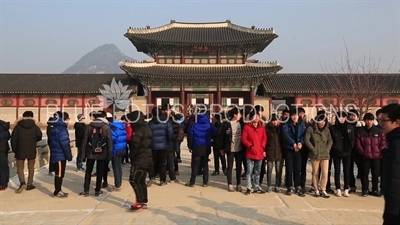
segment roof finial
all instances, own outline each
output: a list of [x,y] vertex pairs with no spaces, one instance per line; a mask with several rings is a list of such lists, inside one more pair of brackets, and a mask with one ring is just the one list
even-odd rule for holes
[[252,24],[251,29],[253,29],[254,31],[255,27],[254,24],[253,26]]
[[150,25],[148,25],[147,24],[146,29],[150,29]]
[[230,17],[228,20],[226,20],[227,23],[231,23]]
[[171,22],[171,24],[176,22],[176,21],[171,19],[170,24]]

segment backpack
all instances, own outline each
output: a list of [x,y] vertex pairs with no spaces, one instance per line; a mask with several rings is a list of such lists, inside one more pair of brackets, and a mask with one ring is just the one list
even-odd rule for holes
[[178,132],[176,136],[176,141],[182,141],[184,140],[185,132],[184,128],[180,126],[178,129]]
[[104,148],[106,145],[105,137],[103,134],[103,129],[101,128],[94,128],[90,139],[88,143],[88,144],[91,148],[91,153],[94,154],[99,154],[103,153],[104,149]]

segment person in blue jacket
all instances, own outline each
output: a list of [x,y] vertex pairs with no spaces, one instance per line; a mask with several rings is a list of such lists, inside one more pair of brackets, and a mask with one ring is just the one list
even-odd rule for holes
[[[282,124],[282,141],[283,143],[282,148],[284,152],[285,158],[286,182],[287,190],[286,194],[289,195],[293,194],[293,187],[296,188],[295,192],[299,197],[304,197],[305,195],[301,187],[301,155],[300,151],[304,144],[306,125],[303,120],[299,120],[298,111],[297,109],[292,109],[290,112],[290,117],[288,121]],[[294,180],[294,186],[292,185]]]
[[67,126],[70,119],[68,113],[64,112],[57,112],[58,116],[54,118],[53,128],[50,132],[49,141],[48,141],[51,154],[50,160],[54,167],[55,172],[54,185],[55,188],[54,193],[54,197],[64,198],[68,197],[68,193],[64,193],[61,188],[62,186],[63,178],[65,174],[66,165],[66,161],[72,161],[72,154],[70,146],[70,141]]
[[114,176],[114,186],[110,188],[114,191],[119,191],[121,190],[122,180],[122,162],[123,158],[126,154],[127,138],[127,133],[125,129],[125,125],[123,121],[121,121],[115,120],[117,121],[113,121],[110,125],[112,137],[113,146],[112,159],[112,164]]
[[211,138],[217,133],[217,129],[210,121],[209,115],[209,111],[200,110],[196,115],[195,123],[190,126],[189,128],[187,140],[189,150],[193,154],[194,166],[192,169],[191,177],[189,182],[184,185],[190,187],[194,187],[196,177],[198,172],[201,167],[203,171],[203,188],[208,186],[209,171],[208,166],[208,157],[211,152]]

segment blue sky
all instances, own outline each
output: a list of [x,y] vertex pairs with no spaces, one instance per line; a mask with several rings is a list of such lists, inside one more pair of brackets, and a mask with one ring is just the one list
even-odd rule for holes
[[285,68],[280,72],[297,73],[332,71],[337,67],[335,60],[340,60],[341,54],[345,49],[345,41],[350,52],[350,56],[354,61],[370,54],[376,61],[380,60],[380,68],[385,71],[391,63],[392,71],[400,71],[400,16],[400,0],[388,1],[277,1],[149,1],[73,1],[35,1],[1,0],[1,47],[1,58],[0,73],[60,73],[98,46],[109,43],[115,44],[125,54],[139,60],[146,59],[146,55],[137,52],[135,47],[123,35],[129,26],[136,27],[144,27],[148,25],[155,27],[169,23],[171,19],[186,22],[209,22],[230,20],[234,23],[242,26],[273,27],[279,36],[265,51],[252,57],[263,61],[277,61]]

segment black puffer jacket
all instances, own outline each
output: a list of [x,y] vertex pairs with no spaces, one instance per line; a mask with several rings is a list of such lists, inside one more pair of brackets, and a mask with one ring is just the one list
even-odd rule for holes
[[335,125],[330,125],[329,128],[333,142],[332,148],[330,152],[331,156],[335,156],[342,157],[351,156],[354,147],[355,141],[355,133],[353,125],[347,124],[347,130],[349,137],[349,139],[350,143],[347,143],[348,148],[346,150],[344,141],[345,139],[342,134],[340,126],[337,121],[336,121]]
[[169,142],[174,139],[173,138],[173,131],[171,123],[165,114],[159,116],[159,120],[157,117],[153,117],[153,118],[148,124],[153,133],[152,150],[167,150]]
[[8,142],[11,136],[10,135],[9,128],[10,130],[10,123],[2,120],[0,120],[0,153],[4,153],[9,151],[10,149],[9,144]]
[[133,128],[134,132],[132,137],[132,141],[130,143],[130,154],[129,156],[131,160],[132,165],[147,169],[153,168],[152,147],[152,138],[153,140],[152,132],[148,125],[145,123],[144,118],[140,118],[137,123],[133,124]]
[[75,133],[75,143],[76,147],[81,148],[84,136],[85,136],[85,130],[86,126],[85,123],[80,122],[76,122],[74,125]]
[[11,138],[11,142],[12,150],[15,154],[15,158],[20,160],[27,159],[35,159],[37,154],[37,149],[36,151],[37,144],[42,138],[42,133],[40,129],[36,124],[34,119],[30,118],[21,118],[17,123],[12,132]]

